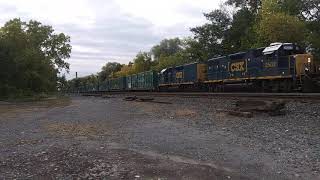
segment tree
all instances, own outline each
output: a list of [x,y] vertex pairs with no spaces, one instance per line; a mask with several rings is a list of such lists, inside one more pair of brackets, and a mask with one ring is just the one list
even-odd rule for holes
[[227,54],[241,51],[246,50],[252,47],[256,40],[256,35],[254,31],[254,26],[256,22],[256,15],[251,11],[245,7],[236,12],[233,16],[233,19],[230,27],[227,31],[226,29],[224,44]]
[[161,41],[159,45],[154,46],[151,50],[152,55],[153,55],[155,60],[157,61],[162,56],[170,56],[175,54],[182,50],[182,46],[181,48],[182,43],[180,39],[178,38],[174,38],[172,39],[165,39]]
[[221,10],[215,10],[210,13],[204,14],[204,15],[209,22],[201,26],[197,27],[191,29],[191,31],[194,35],[194,40],[191,45],[193,49],[197,49],[199,52],[195,54],[198,54],[201,56],[197,57],[197,61],[205,61],[211,58],[222,55],[226,54],[226,50],[224,49],[223,42],[225,39],[225,35],[226,31],[230,28],[231,23],[231,19],[228,14],[224,12]]
[[256,32],[259,37],[259,44],[264,45],[274,42],[290,42],[297,43],[303,45],[305,44],[306,28],[304,22],[297,17],[286,13],[282,11],[281,7],[279,5],[277,0],[262,0],[262,8],[260,12],[260,20],[257,26]]
[[111,79],[113,75],[117,72],[121,70],[122,66],[120,63],[114,62],[109,62],[104,66],[102,67],[101,72],[98,73],[99,79],[99,81],[104,81],[109,78],[111,77]]
[[261,7],[261,0],[227,0],[226,3],[228,5],[232,5],[238,8],[244,9],[244,8],[249,10],[253,13],[257,13],[259,8]]
[[134,60],[134,65],[135,73],[138,73],[150,70],[152,63],[152,61],[150,53],[142,52],[140,52],[140,54],[139,52]]
[[69,71],[69,64],[63,60],[69,58],[71,51],[70,38],[63,33],[55,34],[53,28],[50,26],[43,25],[39,22],[35,21],[23,22],[19,19],[14,19],[7,22],[0,30],[0,92],[0,96],[6,96],[12,94],[30,94],[42,92],[57,91],[57,86],[58,74],[63,70]]
[[302,13],[304,17],[307,21],[319,21],[320,19],[320,11],[319,13],[320,5],[320,1],[318,0],[304,0],[302,3]]
[[292,16],[296,16],[300,18],[303,18],[303,7],[304,1],[302,0],[282,0],[278,2],[278,5],[281,9],[281,11],[287,14]]
[[58,80],[57,87],[58,91],[63,92],[65,92],[67,90],[68,86],[68,85],[65,75],[61,75],[63,76],[59,76],[57,82]]
[[120,71],[119,71],[115,73],[116,77],[121,77],[130,75],[135,74],[135,67],[133,63],[129,62],[128,65],[123,65]]
[[320,11],[319,13],[320,5],[320,1],[318,0],[307,0],[303,2],[303,8],[302,13],[304,16],[306,23],[307,28],[309,32],[308,37],[307,35],[309,49],[310,49],[312,53],[316,56],[316,60],[317,58],[320,62]]

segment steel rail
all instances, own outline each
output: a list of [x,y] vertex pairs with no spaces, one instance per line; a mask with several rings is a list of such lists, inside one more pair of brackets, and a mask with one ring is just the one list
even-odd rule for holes
[[181,97],[201,97],[210,98],[223,97],[228,98],[226,97],[237,98],[269,98],[290,99],[302,99],[320,100],[320,93],[218,93],[198,92],[97,92],[93,93],[78,93],[84,96],[99,96],[116,95],[135,96],[139,96],[170,97],[174,96]]

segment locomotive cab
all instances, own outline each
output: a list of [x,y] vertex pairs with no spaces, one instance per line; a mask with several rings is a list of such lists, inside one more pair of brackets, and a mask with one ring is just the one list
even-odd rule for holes
[[319,68],[314,60],[314,57],[310,54],[307,53],[301,48],[295,44],[291,43],[273,43],[263,51],[265,60],[274,59],[278,65],[279,73],[283,76],[290,77],[291,81],[295,85],[295,89],[300,90],[304,92],[309,92],[318,91],[320,83],[319,78]]
[[302,48],[295,44],[291,43],[273,43],[263,51],[263,53],[266,59],[273,59],[277,61],[280,67],[282,63],[282,65],[288,68],[290,75],[299,76],[316,73],[318,71],[316,66],[312,55],[310,54],[305,53],[305,52]]

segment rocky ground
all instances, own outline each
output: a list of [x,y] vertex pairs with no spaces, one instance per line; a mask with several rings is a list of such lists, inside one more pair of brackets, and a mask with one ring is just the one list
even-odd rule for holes
[[221,110],[232,109],[237,99],[223,99],[156,97],[156,101],[169,102],[173,104],[148,102],[124,101],[122,96],[118,95],[110,98],[92,97],[73,97],[69,99],[49,100],[44,102],[22,103],[0,103],[0,179],[156,179],[279,179],[320,179],[320,102],[312,101],[287,101],[285,111],[287,115],[273,116],[263,113],[257,113],[251,118],[231,116]]

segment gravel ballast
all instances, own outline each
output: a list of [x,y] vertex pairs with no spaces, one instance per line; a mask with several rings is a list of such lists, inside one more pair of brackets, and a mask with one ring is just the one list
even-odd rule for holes
[[71,97],[71,101],[52,105],[32,103],[0,104],[0,179],[34,179],[39,178],[78,179],[226,179],[320,179],[320,101],[302,101],[286,100],[285,114],[277,116],[271,116],[265,113],[254,113],[252,118],[232,116],[222,111],[233,109],[238,98],[190,98],[168,97],[155,97],[154,101],[163,103],[148,102],[124,101],[123,95],[117,95],[109,98],[93,97]]

